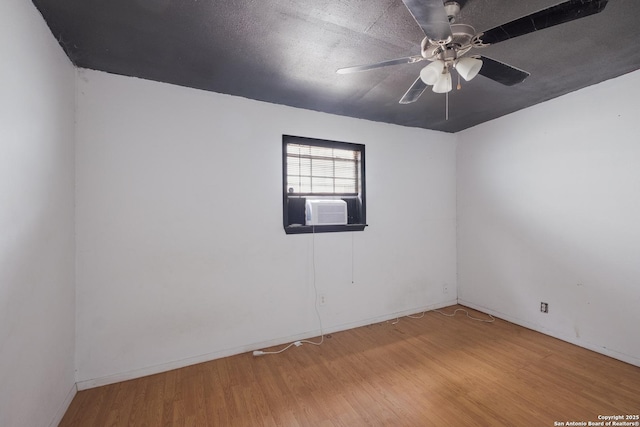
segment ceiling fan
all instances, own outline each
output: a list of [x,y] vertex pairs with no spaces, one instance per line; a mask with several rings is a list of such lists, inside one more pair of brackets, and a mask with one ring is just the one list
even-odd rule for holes
[[569,0],[482,32],[478,32],[469,24],[455,23],[460,11],[460,4],[455,1],[429,0],[402,0],[426,36],[421,42],[421,54],[371,64],[338,69],[336,73],[343,74],[365,71],[398,64],[413,63],[427,60],[432,62],[421,70],[420,75],[398,102],[405,104],[415,102],[429,86],[433,86],[432,90],[437,93],[447,93],[452,90],[451,70],[455,69],[459,76],[469,81],[479,74],[502,84],[509,86],[520,83],[528,77],[530,73],[485,56],[476,55],[464,57],[472,48],[482,48],[506,40],[598,13],[604,9],[609,0]]

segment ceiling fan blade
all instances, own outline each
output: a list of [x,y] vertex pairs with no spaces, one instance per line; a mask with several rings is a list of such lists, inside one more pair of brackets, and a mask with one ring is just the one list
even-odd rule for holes
[[429,39],[434,41],[447,40],[452,36],[451,28],[448,19],[447,14],[444,7],[443,0],[402,0],[418,24]]
[[516,68],[509,65],[481,55],[480,58],[483,62],[482,68],[480,69],[479,74],[507,86],[512,86],[522,82],[531,74],[527,72]]
[[401,64],[418,62],[425,59],[421,54],[413,56],[395,59],[372,64],[357,66],[342,68],[337,70],[336,73],[341,74],[346,74],[364,71],[375,69],[383,67]]
[[488,30],[481,35],[480,40],[485,44],[494,44],[506,40],[581,18],[601,12],[607,4],[608,0],[570,0],[559,4]]
[[407,104],[415,102],[422,94],[427,87],[427,83],[426,85],[419,76],[416,80],[399,101],[400,104]]

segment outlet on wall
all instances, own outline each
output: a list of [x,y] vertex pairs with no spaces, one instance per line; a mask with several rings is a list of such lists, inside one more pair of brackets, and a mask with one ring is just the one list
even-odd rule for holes
[[318,305],[320,306],[324,306],[326,303],[326,294],[324,293],[319,293],[318,296]]
[[449,288],[447,283],[444,283],[442,289],[443,294],[448,294]]
[[548,313],[548,303],[544,302],[541,302],[540,305],[540,311],[544,313]]

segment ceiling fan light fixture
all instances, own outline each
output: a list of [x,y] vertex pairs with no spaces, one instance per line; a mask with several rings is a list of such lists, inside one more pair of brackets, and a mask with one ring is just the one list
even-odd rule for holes
[[434,85],[432,90],[436,93],[446,93],[452,91],[452,79],[451,75],[448,71],[445,73],[440,75],[438,79]]
[[432,62],[421,70],[420,77],[423,82],[428,85],[435,85],[440,78],[443,74],[445,64],[443,60],[437,60]]
[[461,77],[468,81],[472,80],[479,72],[483,64],[482,60],[470,57],[467,57],[459,59],[455,62],[455,69],[457,70]]

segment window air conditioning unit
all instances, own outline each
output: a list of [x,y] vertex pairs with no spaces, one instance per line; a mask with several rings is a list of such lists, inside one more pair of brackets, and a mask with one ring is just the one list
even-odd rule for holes
[[306,225],[345,225],[348,223],[347,216],[347,203],[343,200],[338,200],[319,199],[315,200],[306,200],[305,209]]

